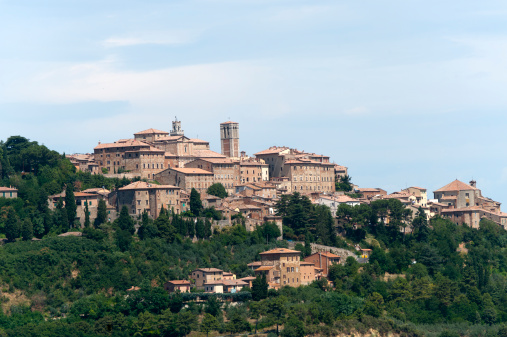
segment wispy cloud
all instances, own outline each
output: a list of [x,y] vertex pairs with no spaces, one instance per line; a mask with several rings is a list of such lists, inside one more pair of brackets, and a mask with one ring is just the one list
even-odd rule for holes
[[102,41],[102,45],[107,48],[125,47],[141,45],[174,45],[185,44],[193,42],[199,34],[197,32],[187,31],[172,31],[170,32],[164,32],[146,33],[141,35],[137,34],[134,36],[127,37],[113,36]]

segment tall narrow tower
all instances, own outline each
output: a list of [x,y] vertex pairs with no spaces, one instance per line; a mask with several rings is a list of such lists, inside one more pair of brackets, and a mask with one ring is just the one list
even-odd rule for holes
[[170,133],[170,136],[182,136],[184,135],[184,131],[181,128],[181,121],[179,121],[178,122],[177,117],[175,117],[175,121],[172,122],[172,129]]
[[228,157],[240,158],[239,141],[239,123],[229,121],[220,124],[221,146],[221,153]]

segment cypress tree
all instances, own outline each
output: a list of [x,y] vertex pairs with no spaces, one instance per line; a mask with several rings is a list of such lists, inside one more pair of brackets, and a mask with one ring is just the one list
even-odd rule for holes
[[90,227],[90,217],[89,212],[88,203],[89,202],[85,201],[85,219],[84,226],[85,228]]
[[198,239],[203,239],[205,236],[205,227],[204,223],[202,219],[198,219],[196,225],[195,229],[196,235]]
[[70,182],[67,186],[65,194],[65,209],[67,214],[68,222],[69,226],[72,227],[76,218],[77,214],[77,207],[75,199],[74,191],[73,186]]
[[96,228],[97,228],[102,224],[106,222],[107,218],[107,207],[106,203],[103,199],[99,199],[98,205],[97,216],[94,222],[95,229]]
[[190,200],[189,202],[190,206],[190,210],[195,216],[199,216],[201,213],[203,209],[202,202],[201,203],[200,193],[194,188],[192,188],[190,196]]

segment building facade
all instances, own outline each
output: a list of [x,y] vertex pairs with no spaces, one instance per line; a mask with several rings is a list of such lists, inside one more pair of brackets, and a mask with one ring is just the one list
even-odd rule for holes
[[229,121],[220,124],[221,149],[221,153],[227,157],[240,158],[239,135],[239,123]]

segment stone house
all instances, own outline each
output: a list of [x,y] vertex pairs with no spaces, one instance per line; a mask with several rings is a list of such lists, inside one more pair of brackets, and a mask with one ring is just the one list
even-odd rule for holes
[[214,183],[213,173],[199,168],[169,168],[155,175],[155,180],[163,184],[172,185],[179,187],[190,193],[193,187],[200,193],[205,193],[210,186]]

